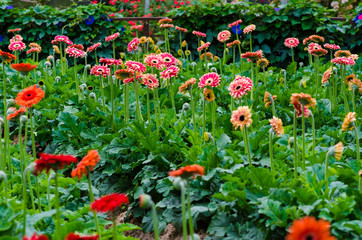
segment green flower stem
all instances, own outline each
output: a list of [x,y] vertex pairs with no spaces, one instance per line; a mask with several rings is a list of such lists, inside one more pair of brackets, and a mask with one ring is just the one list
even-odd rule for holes
[[249,166],[251,169],[252,165],[251,154],[250,149],[248,137],[247,127],[245,125],[243,128],[245,141],[244,142],[245,148],[247,152],[249,162]]
[[111,104],[111,122],[112,130],[114,130],[114,114],[115,110],[114,101],[114,87],[113,80],[110,75],[109,77],[110,85]]
[[60,55],[60,59],[61,71],[62,75],[64,75],[64,71],[63,58],[62,43],[63,42],[60,42],[59,47]]
[[214,99],[211,104],[211,108],[212,120],[212,134],[215,140],[215,126],[216,122],[215,124],[216,118],[215,120],[216,106],[216,100]]
[[31,108],[29,109],[30,119],[31,131],[32,147],[33,161],[36,160],[36,154],[35,141],[34,130],[33,113],[33,109]]
[[230,96],[231,108],[231,113],[233,111],[234,107],[234,100],[233,96]]
[[266,78],[265,67],[263,67],[263,78],[264,86],[266,86]]
[[50,192],[50,182],[53,177],[51,174],[48,176],[47,187],[47,193],[48,207],[48,211],[52,210],[51,209],[51,205]]
[[330,148],[327,153],[326,155],[325,164],[325,178],[326,186],[325,191],[327,194],[328,190],[328,184],[329,186],[328,179],[328,161],[331,154],[331,149],[333,148]]
[[158,228],[157,212],[156,210],[155,203],[154,205],[153,201],[151,205],[153,218],[154,234],[155,240],[160,240]]
[[173,110],[174,108],[175,117],[176,115],[176,109],[174,95],[173,91],[172,78],[168,79],[171,81],[169,81],[170,85],[170,89],[169,87],[170,91],[170,95],[172,106]]
[[308,52],[309,61],[309,65],[312,65],[313,63],[312,55]]
[[79,99],[80,94],[79,83],[79,81],[77,75],[77,64],[75,56],[74,59],[74,76],[76,84],[76,91]]
[[156,124],[157,134],[159,134],[159,119],[158,108],[157,104],[158,106],[157,99],[157,93],[158,89],[156,88],[152,89],[154,90],[153,96],[154,102],[154,109]]
[[273,116],[277,117],[275,106],[275,103],[273,98],[271,94],[270,97],[272,108]]
[[233,46],[233,69],[232,73],[234,74],[232,74],[235,78],[235,46]]
[[136,100],[136,112],[137,120],[142,121],[143,121],[142,112],[141,114],[139,99],[139,91],[138,80],[136,78],[136,72],[134,75],[134,85]]
[[313,140],[313,146],[312,153],[314,156],[315,152],[316,144],[315,127],[315,120],[314,115],[312,111],[310,111],[311,115],[312,126]]
[[354,94],[355,90],[355,88],[354,90],[352,86],[352,103],[353,111],[356,112],[355,99],[355,92]]
[[345,109],[345,113],[346,115],[350,112],[347,98],[346,94],[345,73],[345,67],[342,63],[341,67],[342,89],[344,100]]
[[203,99],[203,130],[202,134],[206,133],[205,132],[206,124],[206,101],[207,100]]
[[8,195],[8,189],[7,185],[8,187],[7,177],[5,177],[4,182],[4,197],[5,203],[7,203]]
[[113,240],[117,240],[117,230],[116,217],[113,217]]
[[306,166],[305,159],[305,114],[304,107],[303,103],[301,107],[302,111],[302,157],[303,169],[304,171]]
[[181,190],[181,200],[182,216],[183,233],[183,240],[187,240],[187,224],[186,217],[185,200],[185,187],[183,181],[183,179],[180,184]]
[[358,186],[358,190],[361,194],[362,190],[362,180],[360,176],[359,179]]
[[336,108],[337,104],[337,81],[335,72],[332,68],[333,86],[333,94],[334,98],[333,100],[334,104],[334,108]]
[[112,41],[113,57],[115,59],[116,59],[115,52],[115,41]]
[[60,205],[59,200],[58,183],[58,179],[57,172],[55,172],[55,196],[56,214],[56,218],[55,235],[55,239],[57,240],[61,240],[61,233],[60,216]]
[[[5,173],[5,165],[4,160],[3,149],[2,145],[3,147],[2,138],[2,124],[0,121],[0,170],[3,170]],[[22,152],[22,149],[21,150]]]
[[23,186],[23,216],[24,214],[23,219],[23,226],[22,235],[25,236],[26,232],[26,220],[27,206],[26,189],[26,181],[27,169],[23,171],[23,177],[24,181]]
[[[253,61],[250,61],[251,67],[251,79],[255,86],[254,80],[254,76],[253,65]],[[251,97],[250,99],[253,103],[253,99],[254,85],[251,90]]]
[[151,124],[150,110],[150,106],[149,93],[149,88],[147,88],[147,93],[146,97],[147,103],[147,112],[148,124]]
[[190,235],[192,240],[194,240],[194,233],[192,217],[191,212],[191,207],[190,190],[190,185],[188,181],[187,183],[187,200],[188,214],[188,218],[189,216],[188,220]]
[[38,176],[36,176],[36,191],[38,203],[37,202],[39,211],[40,213],[42,210],[40,201],[40,197],[39,184]]
[[356,124],[357,123],[353,122],[355,134],[356,142],[357,158],[357,163],[360,164],[361,164],[360,161],[360,155],[359,140],[358,133]]
[[252,52],[252,34],[250,31],[250,52]]
[[[199,56],[200,70],[203,71],[203,67],[201,57],[201,51],[198,51]],[[198,47],[200,47],[201,43],[200,42],[200,38],[198,35]]]
[[271,171],[274,171],[273,158],[273,137],[274,133],[273,132],[273,128],[271,128],[269,132],[269,147],[270,161]]
[[124,84],[125,90],[125,120],[128,125],[129,121],[129,84],[127,83],[128,84]]
[[192,115],[193,123],[193,124],[195,135],[196,136],[197,131],[196,124],[195,109],[196,107],[194,102],[193,93],[193,89],[191,86],[190,90],[191,104]]
[[[241,53],[241,48],[240,44],[238,44],[239,54],[240,56],[242,52]],[[236,33],[236,39],[239,41],[238,33]],[[242,60],[240,57],[241,63],[241,67],[242,65]],[[223,43],[226,44],[226,43],[227,42]],[[237,30],[237,27],[236,28]]]
[[291,49],[292,62],[294,62],[294,57],[293,48],[291,48]]
[[[7,160],[7,150],[8,142],[7,133],[8,125],[8,121],[6,117],[4,117],[4,145],[3,156],[4,164],[3,169],[5,173],[6,164]],[[3,81],[3,96],[4,102],[3,100],[4,106],[4,116],[6,115],[7,109],[7,82],[5,72],[5,64],[3,60],[2,63]]]
[[169,51],[168,50],[167,43],[167,30],[165,30],[165,52]]
[[297,115],[296,110],[294,110],[293,117],[293,131],[294,145],[293,143],[294,149],[294,176],[296,179],[298,174],[297,169],[297,162],[298,158],[297,145]]
[[319,88],[319,58],[317,55],[315,58],[315,64],[316,68],[315,70],[316,72],[315,71],[316,90],[316,95],[318,98]]
[[95,58],[96,65],[98,65],[98,60],[97,53],[96,49],[94,50]]
[[[88,174],[87,176],[89,191],[90,202],[93,203],[94,201],[94,195],[92,190],[91,177],[91,172],[88,166],[87,168]],[[98,221],[98,219],[96,211],[93,211],[94,219],[98,234],[100,240],[101,240],[101,234],[100,227]]]
[[183,57],[182,44],[182,38],[181,31],[179,31],[180,45],[181,55],[181,59]]
[[52,65],[53,63],[53,70],[52,74],[55,79],[56,75],[56,67],[55,54],[55,50],[54,52],[53,61]]
[[105,113],[106,109],[105,103],[104,88],[103,78],[101,75],[100,77],[100,83],[102,99],[103,110]]

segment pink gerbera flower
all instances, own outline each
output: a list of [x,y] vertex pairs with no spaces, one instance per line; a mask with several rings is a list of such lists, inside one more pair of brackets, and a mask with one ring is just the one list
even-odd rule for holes
[[291,48],[297,47],[299,44],[299,40],[296,38],[293,37],[285,39],[285,42],[284,43],[286,47]]
[[158,55],[160,56],[162,60],[162,64],[166,66],[167,67],[172,66],[178,64],[176,63],[176,59],[172,54],[166,53],[162,53]]
[[217,87],[220,83],[220,76],[216,73],[212,72],[210,73],[204,74],[200,79],[198,85],[200,89],[205,87],[206,86]]
[[21,41],[23,40],[23,37],[20,35],[15,35],[14,37],[10,39],[10,43]]
[[208,48],[211,44],[212,43],[208,42],[202,45],[198,48],[197,49],[198,53],[199,52],[203,50]]
[[107,42],[113,41],[114,40],[120,36],[120,33],[118,32],[116,33],[115,33],[111,35],[106,37],[105,40]]
[[136,71],[142,73],[144,73],[146,71],[146,67],[141,63],[140,62],[132,61],[128,60],[130,61],[126,61],[124,65],[130,70],[132,71]]
[[199,37],[206,37],[206,34],[198,31],[194,31],[191,33]]
[[172,24],[161,24],[160,27],[163,28],[170,28],[175,26]]
[[27,54],[35,53],[36,52],[40,52],[40,49],[36,47],[32,47],[34,48],[30,48],[26,53]]
[[159,82],[156,75],[152,74],[143,74],[142,77],[143,82],[149,89],[153,89],[158,87],[159,86]]
[[[296,111],[297,115],[298,118],[302,116],[303,112],[302,111],[302,104],[298,103],[300,102],[295,102],[293,103],[292,103]],[[311,112],[310,111],[305,105],[304,108],[304,117],[307,118],[309,117]]]
[[331,62],[336,64],[343,65],[355,65],[355,61],[353,59],[345,57],[337,57],[333,59],[332,58]]
[[242,20],[240,19],[234,22],[229,24],[229,27],[231,27],[239,25],[241,22],[242,24]]
[[175,28],[177,28],[175,29],[186,33],[189,31],[187,29],[176,26]]
[[127,51],[130,52],[131,52],[137,49],[140,43],[139,37],[138,39],[137,37],[135,38],[128,44]]
[[314,50],[321,49],[322,48],[321,45],[320,45],[316,43],[313,42],[309,44],[308,47],[308,52],[310,53]]
[[220,32],[217,37],[218,41],[223,42],[224,42],[230,39],[231,35],[231,33],[229,31],[225,30],[221,32]]
[[142,31],[143,27],[143,25],[133,25],[131,28],[131,30],[137,30]]
[[248,91],[252,91],[251,90],[253,86],[252,80],[250,78],[246,77],[237,76],[234,81],[230,83],[229,88],[228,86],[229,93],[233,98],[238,99],[247,94]]
[[333,50],[339,50],[340,48],[341,47],[335,44],[330,44],[326,43],[328,44],[324,44],[324,46],[326,49]]
[[328,51],[322,48],[318,48],[320,49],[315,49],[310,51],[310,52],[313,56],[317,56],[319,57],[323,56],[328,53]]
[[8,32],[12,32],[13,33],[21,31],[21,28],[17,28],[15,29],[9,29]]
[[104,63],[108,66],[114,65],[117,66],[124,64],[123,63],[121,59],[105,58],[100,58],[99,61],[100,63]]
[[99,42],[87,48],[87,52],[91,52],[95,50],[100,46],[101,46],[101,43]]
[[105,65],[95,65],[95,66],[91,68],[90,74],[97,76],[98,76],[102,75],[100,76],[106,77],[110,75],[110,69]]
[[252,25],[250,25],[244,28],[243,32],[244,34],[248,34],[256,29],[256,27],[253,23]]
[[177,75],[180,69],[179,68],[174,66],[171,66],[169,67],[164,71],[160,73],[160,74],[163,79],[170,79],[172,77],[177,77]]
[[144,62],[147,66],[154,67],[155,67],[159,70],[164,68],[163,62],[161,57],[159,55],[155,54],[150,54],[145,57]]
[[57,44],[61,42],[63,42],[69,45],[72,45],[73,43],[67,36],[61,35],[57,35],[59,36],[56,36],[52,42],[52,44]]
[[243,58],[247,58],[252,61],[257,60],[263,57],[263,53],[262,50],[258,50],[255,52],[248,52],[241,54],[242,59]]
[[14,51],[21,51],[25,50],[26,46],[23,42],[19,41],[15,41],[17,42],[10,43],[9,47],[8,45],[9,50]]
[[87,54],[83,51],[73,47],[68,47],[66,48],[66,52],[70,57],[74,57],[76,58],[81,57],[81,58],[85,57],[85,54]]

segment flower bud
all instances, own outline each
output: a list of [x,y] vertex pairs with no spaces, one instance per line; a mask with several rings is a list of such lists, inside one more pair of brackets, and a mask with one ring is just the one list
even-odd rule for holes
[[79,87],[83,92],[87,87],[88,86],[84,83],[80,85]]
[[15,109],[12,107],[11,107],[7,109],[7,114],[6,112],[7,115],[14,114],[16,109]]
[[44,81],[40,80],[38,83],[38,84],[40,87],[44,86],[45,82],[44,84]]
[[8,98],[7,103],[8,108],[11,107],[15,106],[15,100],[13,99],[9,99]]
[[44,66],[46,67],[50,67],[51,66],[51,62],[47,61],[45,61]]
[[362,180],[362,171],[361,169],[358,173],[358,175]]
[[60,64],[60,59],[57,59],[56,62],[56,64]]
[[214,140],[212,134],[209,132],[204,132],[203,137],[204,137],[204,141],[207,142],[211,140],[213,141]]
[[214,72],[217,73],[217,69],[214,67],[213,66],[210,70],[212,71],[210,72]]
[[60,76],[56,76],[55,79],[56,82],[58,83],[61,79],[61,77]]
[[153,203],[154,204],[150,195],[146,194],[142,194],[139,198],[140,202],[140,207],[144,209],[148,209],[152,207]]
[[181,190],[181,188],[185,186],[185,184],[184,180],[180,177],[176,177],[173,182],[173,186],[176,188],[174,189]]
[[91,68],[91,65],[89,64],[88,63],[85,67],[86,70]]
[[29,118],[25,115],[22,115],[20,118],[20,122],[23,123],[25,123],[28,119]]
[[189,108],[190,110],[190,104],[188,103],[184,103],[182,106],[182,110],[187,111]]
[[6,173],[5,172],[0,170],[0,183],[1,183],[6,180]]
[[53,55],[49,55],[47,58],[48,61],[53,61],[54,59]]
[[304,63],[303,62],[299,62],[299,66],[301,69],[304,65]]
[[273,74],[273,70],[269,70],[269,74]]
[[27,172],[31,173],[32,174],[36,175],[36,164],[37,163],[33,162],[31,163],[26,167],[24,171]]
[[92,91],[89,95],[90,98],[96,99],[96,94],[93,92]]
[[200,236],[198,234],[194,233],[193,236],[193,240],[200,240]]
[[294,146],[294,137],[290,137],[288,140],[288,144],[292,147]]
[[197,63],[196,65],[196,62],[192,62],[191,65],[193,68],[196,67]]

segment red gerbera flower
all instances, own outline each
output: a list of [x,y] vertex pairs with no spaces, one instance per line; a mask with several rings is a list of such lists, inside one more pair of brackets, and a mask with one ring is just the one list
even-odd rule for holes
[[12,110],[13,112],[9,114],[8,113],[7,120],[10,120],[16,117],[20,114],[26,112],[26,108],[24,107],[20,107],[20,109],[19,110],[15,108],[12,107],[7,110]]
[[91,209],[96,211],[99,212],[105,212],[112,211],[119,207],[120,207],[125,204],[129,204],[128,198],[127,195],[123,194],[113,193],[114,194],[107,195],[95,201],[91,204]]
[[34,86],[31,86],[18,93],[16,98],[15,99],[16,103],[21,106],[29,108],[36,104],[45,96],[45,92],[40,88],[39,89],[36,85],[32,85]]
[[2,60],[3,61],[6,63],[8,63],[12,61],[12,60],[16,60],[16,56],[7,52],[1,51],[0,49],[0,57]]
[[82,235],[73,233],[69,233],[65,239],[66,240],[98,240],[99,238],[99,236],[97,235]]
[[321,219],[317,221],[314,217],[310,217],[308,216],[301,219],[297,220],[294,221],[292,225],[289,229],[289,233],[286,237],[286,240],[335,240],[336,238],[330,235],[330,224],[329,222],[322,219]]
[[31,236],[33,237],[28,237],[24,236],[23,239],[24,240],[48,240],[48,237],[45,235],[38,235],[35,233]]
[[203,176],[204,174],[204,167],[196,164],[192,165],[189,165],[185,167],[181,167],[180,169],[172,171],[169,172],[169,175],[175,177],[179,176],[183,178],[187,178],[191,177],[195,178],[197,174],[198,175]]
[[69,155],[55,155],[43,153],[40,153],[40,158],[34,162],[36,163],[35,170],[36,175],[43,171],[44,169],[47,173],[51,168],[55,171],[63,169],[66,165],[70,165],[71,163],[75,163],[77,162],[77,158],[73,156]]
[[24,76],[26,76],[28,73],[38,67],[36,66],[38,65],[32,65],[29,63],[22,63],[18,64],[11,64],[11,68],[12,68],[17,71],[21,73]]

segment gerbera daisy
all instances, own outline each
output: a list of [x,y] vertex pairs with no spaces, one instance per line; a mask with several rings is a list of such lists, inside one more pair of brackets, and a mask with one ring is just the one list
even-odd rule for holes
[[213,58],[213,54],[211,52],[207,52],[200,55],[202,56],[200,56],[201,60],[204,60],[205,59],[205,55],[207,60],[212,60]]
[[101,46],[101,43],[99,42],[95,44],[89,47],[88,47],[86,51],[89,52],[91,52],[95,50],[100,46]]
[[263,54],[262,50],[259,50],[255,52],[248,52],[241,54],[242,59],[243,58],[247,58],[251,61],[253,61],[257,60],[261,58],[263,58]]
[[227,47],[230,48],[237,45],[240,45],[242,43],[238,40],[233,40],[235,41],[226,44]]
[[155,67],[159,70],[163,69],[164,67],[162,59],[159,55],[153,53],[152,55],[152,53],[145,56],[144,63],[148,66]]
[[137,30],[142,31],[143,27],[143,25],[133,25],[131,28],[131,30]]
[[128,69],[120,69],[116,71],[115,74],[115,75],[118,80],[122,80],[130,78],[134,78],[133,77],[134,72]]
[[73,44],[68,47],[71,47],[76,48],[76,49],[84,51],[82,50],[84,50],[84,46],[81,44]]
[[179,68],[174,66],[171,66],[169,67],[164,71],[160,73],[161,78],[166,79],[170,79],[172,77],[177,77],[177,75],[180,69]]
[[316,43],[313,42],[309,44],[308,47],[308,52],[310,53],[314,50],[322,49],[321,45],[320,45]]
[[12,68],[17,71],[21,73],[24,76],[26,76],[28,73],[38,67],[36,66],[38,65],[32,65],[29,63],[22,63],[18,64],[11,64],[11,68]]
[[328,51],[322,48],[318,48],[320,49],[311,50],[310,52],[313,56],[317,56],[319,57],[323,56],[328,53]]
[[217,37],[218,41],[223,42],[228,41],[230,39],[231,35],[230,31],[225,30],[221,32],[220,32]]
[[347,83],[347,84],[352,81],[352,80],[356,78],[357,77],[353,74],[351,74],[345,77],[345,83]]
[[[325,41],[324,38],[318,35],[313,35],[309,36],[306,40],[305,38],[306,42],[307,43],[308,43],[312,41],[316,43],[321,43]],[[305,45],[304,41],[303,39],[303,44]]]
[[120,36],[120,33],[118,32],[116,33],[115,33],[111,35],[106,37],[105,40],[107,42],[113,41],[114,40]]
[[100,75],[104,77],[106,77],[110,75],[110,69],[105,65],[96,65],[92,67],[90,73],[91,74],[96,76],[100,76]]
[[16,98],[15,100],[18,106],[19,105],[28,108],[32,107],[32,106],[37,104],[45,95],[45,93],[40,87],[39,89],[36,85],[32,85],[34,86],[31,86],[22,90],[22,91],[18,93]]
[[274,116],[273,117],[272,119],[269,119],[270,124],[272,127],[274,131],[277,135],[278,137],[282,135],[283,133],[284,135],[284,131],[283,124],[282,120]]
[[209,42],[206,43],[202,45],[198,48],[197,49],[198,53],[199,52],[205,49],[209,49],[207,48],[209,47],[211,43]]
[[135,38],[128,44],[127,49],[128,52],[131,52],[137,49],[140,43],[139,37],[138,39],[137,37]]
[[172,21],[172,19],[168,18],[164,18],[166,19],[162,19],[158,21],[158,25],[159,24],[171,23]]
[[232,112],[232,115],[230,120],[236,131],[239,126],[242,131],[244,126],[249,127],[252,123],[253,121],[251,117],[252,116],[251,111],[248,106],[240,106],[242,107],[238,107],[238,109]]
[[66,36],[62,35],[58,35],[58,37],[57,35],[51,43],[54,44],[58,44],[60,42],[64,42],[66,44],[71,45],[74,43]]
[[23,240],[49,240],[49,238],[45,235],[38,235],[35,233],[31,236],[33,237],[29,237],[25,236],[24,235]]
[[240,19],[234,22],[229,24],[228,26],[231,27],[239,25],[241,22],[242,24],[242,20]]
[[182,167],[177,170],[171,171],[169,172],[169,176],[176,177],[187,178],[191,177],[195,178],[198,176],[203,176],[204,174],[204,167],[196,164],[192,165],[190,165],[183,167]]
[[229,88],[228,86],[229,93],[234,99],[238,99],[247,94],[247,91],[251,91],[251,90],[253,86],[252,80],[250,78],[246,77],[237,76],[234,80],[234,81],[230,83]]
[[191,89],[196,82],[196,79],[194,78],[192,78],[188,80],[179,87],[179,93],[182,93],[183,95],[186,94],[187,91]]
[[206,101],[210,102],[214,100],[215,99],[215,95],[213,91],[212,90],[208,88],[204,88],[203,92],[204,98]]
[[66,237],[65,240],[98,240],[99,238],[99,236],[97,235],[82,235],[73,233],[69,233]]
[[308,108],[311,107],[315,107],[317,103],[315,102],[317,101],[308,94],[302,93],[299,94],[295,93],[291,95],[291,102],[292,104],[297,103],[299,103],[304,106]]
[[296,38],[293,37],[285,39],[284,45],[289,48],[294,48],[298,46],[299,44],[299,40]]
[[328,44],[324,44],[324,46],[326,49],[333,50],[339,50],[340,48],[341,47],[335,44],[330,44],[326,43]]
[[14,29],[9,29],[8,32],[12,32],[13,33],[21,31],[21,28],[16,28]]
[[124,65],[130,70],[140,72],[140,73],[144,73],[146,71],[146,67],[141,63],[140,62],[132,61],[128,60],[130,61],[126,61]]
[[86,52],[85,54],[85,52],[74,47],[68,47],[66,48],[66,52],[70,57],[74,57],[76,58],[81,57],[81,58],[85,57]]
[[16,56],[12,54],[5,52],[1,50],[0,51],[0,57],[4,63],[9,63],[14,60],[16,60]]
[[23,42],[19,41],[15,41],[15,42],[10,43],[9,47],[8,45],[9,50],[14,51],[21,51],[25,50],[26,46]]
[[147,38],[145,36],[141,36],[143,37],[139,38],[139,42],[142,44],[146,43],[147,42]]
[[159,56],[160,56],[162,60],[162,64],[166,66],[167,67],[174,65],[176,65],[176,59],[172,54],[166,53],[160,53]]
[[19,42],[19,41],[22,42],[23,38],[21,35],[16,35],[10,39],[10,43]]
[[206,86],[217,87],[220,83],[220,77],[217,73],[211,72],[212,73],[207,73],[202,76],[199,81],[198,85],[200,89],[205,87]]
[[82,178],[83,174],[85,177],[88,173],[88,171],[93,171],[94,168],[100,160],[100,156],[97,150],[89,150],[87,154],[78,164],[76,168],[72,170],[71,175],[73,178],[77,176],[79,179]]
[[153,90],[153,89],[158,87],[159,85],[159,80],[157,79],[157,75],[151,74],[143,74],[142,77],[143,82],[148,88]]
[[342,142],[338,142],[332,149],[332,155],[335,159],[339,161],[341,159],[343,150],[343,146]]
[[63,169],[66,166],[77,162],[77,158],[73,156],[69,155],[55,155],[43,153],[40,153],[40,158],[35,161],[35,175],[37,175],[40,173],[44,170],[48,173],[51,168],[55,171]]
[[349,91],[350,89],[351,91],[355,89],[357,89],[359,93],[362,93],[362,81],[356,78],[353,79],[353,80],[348,83],[349,87]]
[[206,34],[198,31],[192,31],[192,35],[193,34],[199,37],[206,37]]
[[39,53],[40,51],[38,48],[34,47],[32,48],[31,48],[27,51],[26,52],[27,55],[33,53],[37,53],[35,52]]
[[109,195],[104,196],[99,199],[95,201],[91,204],[91,209],[96,211],[99,212],[111,212],[119,207],[129,203],[127,195],[123,194],[114,193]]
[[11,112],[10,114],[9,112],[6,119],[9,120],[13,119],[18,116],[18,115],[23,113],[26,112],[26,108],[24,107],[20,107],[19,110],[13,107],[11,107],[7,110]]
[[309,109],[305,106],[303,107],[303,111],[302,109],[302,105],[298,102],[294,102],[296,103],[292,103],[296,111],[297,117],[298,118],[302,116],[304,110],[304,117],[307,118],[309,117],[311,113]]
[[322,84],[324,84],[329,81],[333,73],[332,67],[331,67],[325,71],[322,78]]
[[329,222],[322,219],[321,219],[317,221],[314,217],[310,217],[308,216],[301,219],[295,220],[289,229],[289,232],[287,236],[286,235],[286,240],[337,240],[332,236],[330,236],[330,224]]
[[337,57],[333,59],[332,58],[331,62],[336,64],[343,65],[355,65],[355,61],[352,59],[345,57]]
[[269,64],[270,63],[268,59],[264,58],[262,58],[257,61],[257,66],[261,67],[262,68],[266,68]]
[[357,58],[359,58],[357,54],[352,54],[347,58],[349,58],[355,61],[359,59]]
[[176,26],[175,29],[186,33],[187,32],[189,31],[187,29]]
[[340,50],[336,51],[334,55],[336,58],[339,57],[347,57],[347,58],[351,56],[351,52],[348,50]]
[[269,92],[265,91],[264,98],[265,108],[267,108],[271,105],[272,101],[272,99],[274,100],[278,97],[275,95],[272,96]]
[[53,44],[53,48],[54,52],[60,54],[60,51],[58,46],[54,45]]
[[249,25],[243,29],[243,33],[246,34],[248,34],[256,29],[256,27],[253,23],[252,25]]
[[103,63],[107,65],[108,66],[113,66],[111,65],[119,66],[123,64],[123,61],[121,59],[105,58],[100,58],[99,61],[101,63]]
[[356,113],[354,112],[349,112],[346,116],[343,122],[342,127],[342,131],[349,131],[354,129],[354,124],[353,124],[356,120]]
[[161,23],[160,28],[171,28],[175,26],[172,24],[162,24]]

